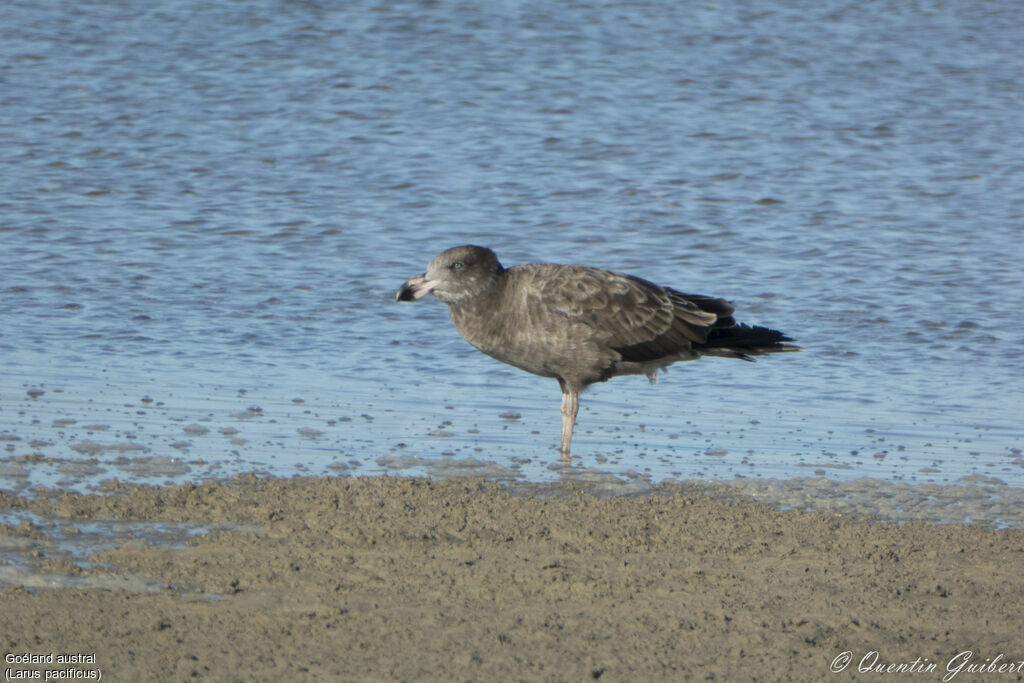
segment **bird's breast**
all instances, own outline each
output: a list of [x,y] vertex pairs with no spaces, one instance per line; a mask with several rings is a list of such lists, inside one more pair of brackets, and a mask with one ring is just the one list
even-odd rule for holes
[[508,313],[493,305],[450,306],[450,317],[460,335],[473,346],[492,356],[498,349],[514,350],[518,345],[515,328]]
[[542,334],[537,334],[538,328],[527,323],[515,305],[499,305],[495,302],[482,302],[471,306],[450,306],[450,316],[457,330],[466,341],[485,354],[500,361],[534,374],[550,377],[558,376],[557,368],[552,367],[552,360],[560,355],[559,350],[562,345],[560,340],[548,339]]

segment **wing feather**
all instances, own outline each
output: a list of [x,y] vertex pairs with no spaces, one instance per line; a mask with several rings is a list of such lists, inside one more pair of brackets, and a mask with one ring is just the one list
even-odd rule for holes
[[616,351],[622,360],[639,362],[659,359],[692,349],[692,345],[706,342],[711,329],[733,326],[731,305],[724,300],[696,295],[687,295],[636,277],[610,271],[580,266],[547,266],[534,281],[535,291],[546,309],[587,327],[591,340]]

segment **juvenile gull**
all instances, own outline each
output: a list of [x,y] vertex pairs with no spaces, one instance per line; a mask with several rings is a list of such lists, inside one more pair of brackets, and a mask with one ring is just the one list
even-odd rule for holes
[[405,282],[395,296],[397,301],[414,301],[430,293],[448,305],[450,317],[461,336],[477,349],[498,360],[534,374],[557,379],[562,391],[561,455],[567,462],[578,408],[578,393],[589,385],[618,375],[643,374],[653,381],[658,370],[678,361],[691,360],[707,355],[753,360],[753,355],[798,350],[783,333],[768,328],[735,323],[732,303],[712,297],[687,294],[630,275],[577,265],[531,264],[504,268],[490,249],[469,244],[446,250],[431,260],[426,272]]

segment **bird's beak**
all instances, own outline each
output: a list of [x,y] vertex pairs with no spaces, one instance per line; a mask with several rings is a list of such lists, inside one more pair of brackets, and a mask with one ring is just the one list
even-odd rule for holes
[[396,294],[396,301],[413,301],[419,299],[432,292],[437,283],[426,279],[426,274],[424,274],[413,278],[404,283]]

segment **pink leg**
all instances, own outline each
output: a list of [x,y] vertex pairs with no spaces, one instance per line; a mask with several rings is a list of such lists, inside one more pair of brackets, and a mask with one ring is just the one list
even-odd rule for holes
[[563,389],[561,408],[562,421],[561,442],[561,454],[563,460],[570,460],[570,449],[574,426],[578,411],[578,392],[571,389]]

